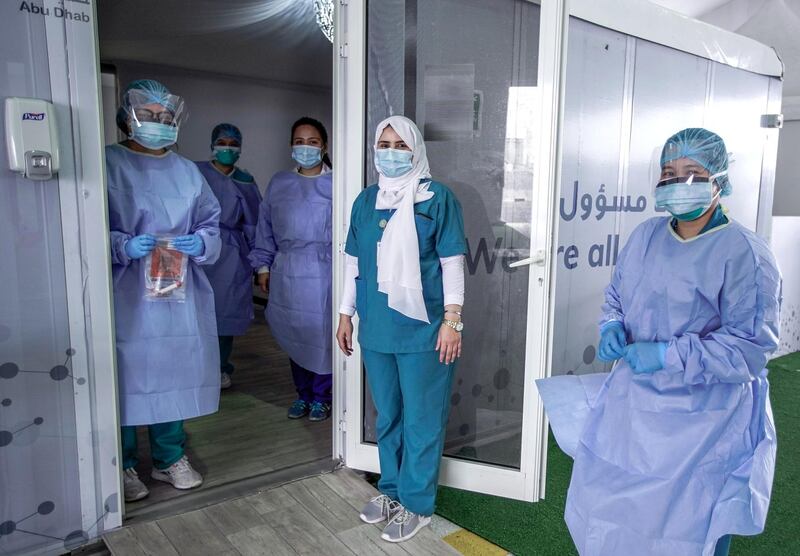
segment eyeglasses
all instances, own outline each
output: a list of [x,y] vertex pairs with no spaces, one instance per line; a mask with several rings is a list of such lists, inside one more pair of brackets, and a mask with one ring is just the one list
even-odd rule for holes
[[658,182],[656,187],[660,187],[673,184],[679,183],[698,184],[703,184],[708,183],[713,180],[709,177],[701,177],[694,175],[690,175],[692,176],[687,176],[670,178],[666,178]]
[[137,121],[141,123],[144,122],[150,122],[171,125],[174,120],[173,114],[168,110],[166,110],[155,112],[145,108],[136,108],[134,111],[134,116]]

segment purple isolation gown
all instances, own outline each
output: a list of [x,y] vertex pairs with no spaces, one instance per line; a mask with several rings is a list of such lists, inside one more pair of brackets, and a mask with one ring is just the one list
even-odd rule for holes
[[273,335],[281,347],[296,364],[319,375],[331,375],[332,368],[332,173],[308,177],[292,171],[281,171],[273,176],[260,207],[255,246],[249,255],[253,268],[270,267],[270,292],[267,310],[267,318]]

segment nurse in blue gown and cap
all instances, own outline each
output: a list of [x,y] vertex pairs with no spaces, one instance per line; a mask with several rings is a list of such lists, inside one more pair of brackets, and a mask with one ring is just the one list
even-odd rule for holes
[[293,123],[290,143],[296,167],[292,170],[278,172],[271,179],[260,207],[255,246],[250,255],[251,264],[258,274],[259,285],[264,292],[269,292],[267,318],[273,337],[290,358],[291,371],[298,396],[287,412],[290,419],[299,419],[307,416],[312,421],[324,421],[330,416],[332,395],[332,307],[331,294],[332,272],[332,183],[331,164],[328,154],[328,135],[323,124],[312,118],[304,117]]
[[[661,178],[655,191],[656,206],[666,209],[673,216],[653,218],[636,227],[622,252],[606,292],[601,321],[600,359],[618,362],[597,392],[587,396],[588,414],[582,428],[570,424],[562,429],[554,413],[553,431],[581,430],[578,440],[558,439],[565,446],[575,446],[573,471],[567,499],[565,518],[580,555],[720,556],[727,554],[732,535],[754,535],[763,531],[770,498],[776,454],[776,435],[769,401],[766,362],[778,345],[781,277],[767,242],[726,215],[718,199],[731,193],[727,152],[722,138],[704,128],[682,129],[666,141],[661,154]],[[548,388],[544,383],[539,388],[548,407]]]
[[376,427],[381,476],[378,487],[381,494],[366,503],[359,517],[367,523],[387,522],[381,538],[389,542],[405,542],[429,524],[434,511],[440,464],[450,406],[451,386],[457,358],[461,356],[461,310],[464,300],[464,257],[466,245],[461,205],[449,187],[432,179],[423,137],[415,123],[404,116],[391,116],[378,124],[375,135],[375,163],[380,180],[362,191],[353,204],[346,247],[346,270],[337,339],[341,351],[348,356],[352,353],[353,325],[350,318],[357,310],[359,318],[358,340],[377,414]]
[[234,367],[229,359],[233,349],[234,337],[245,335],[254,316],[253,305],[253,272],[248,258],[254,243],[261,194],[252,175],[236,166],[242,147],[242,133],[236,126],[222,122],[213,129],[211,139],[212,160],[197,162],[198,167],[211,188],[221,207],[220,224],[221,251],[216,263],[202,267],[214,290],[221,368],[221,389],[229,388]]
[[[200,486],[203,477],[193,469],[185,455],[183,421],[218,411],[220,374],[213,291],[200,266],[214,263],[220,252],[219,222],[220,206],[196,165],[167,148],[176,142],[185,103],[156,80],[137,80],[126,87],[116,122],[128,139],[106,148],[106,163],[121,421],[124,495],[127,502],[144,498],[149,493],[134,469],[138,462],[136,426],[148,426],[153,467],[151,477],[182,490]],[[172,248],[189,258],[184,286],[185,300],[154,302],[146,299],[145,261],[160,236],[170,236]]]

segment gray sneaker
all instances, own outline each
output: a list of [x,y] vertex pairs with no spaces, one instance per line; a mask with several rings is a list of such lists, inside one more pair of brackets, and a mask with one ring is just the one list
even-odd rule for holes
[[137,472],[132,468],[123,470],[123,475],[124,497],[126,502],[132,502],[140,500],[148,496],[149,490],[139,478]]
[[221,375],[220,388],[223,389],[227,389],[231,387],[232,386],[232,382],[231,375],[225,372],[222,372]]
[[371,524],[379,523],[391,519],[397,511],[399,511],[402,507],[399,503],[393,500],[387,495],[381,494],[368,502],[364,507],[360,515],[360,519],[365,522]]
[[423,516],[409,511],[402,506],[385,528],[381,536],[383,540],[394,543],[402,542],[410,539],[416,535],[420,530],[431,522],[431,516]]

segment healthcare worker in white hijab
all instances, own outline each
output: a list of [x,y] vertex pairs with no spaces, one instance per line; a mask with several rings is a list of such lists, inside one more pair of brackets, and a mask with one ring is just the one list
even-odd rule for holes
[[348,357],[352,352],[352,316],[357,309],[359,317],[358,339],[366,368],[369,385],[378,414],[376,426],[381,472],[378,488],[382,494],[367,503],[360,516],[367,524],[389,521],[381,538],[390,542],[406,541],[428,524],[433,513],[455,362],[461,354],[461,309],[464,297],[464,257],[466,246],[461,207],[454,194],[445,185],[431,179],[424,141],[415,123],[402,116],[393,116],[379,123],[375,136],[375,162],[380,181],[366,188],[354,202],[346,248],[346,275],[337,339],[340,348]]

